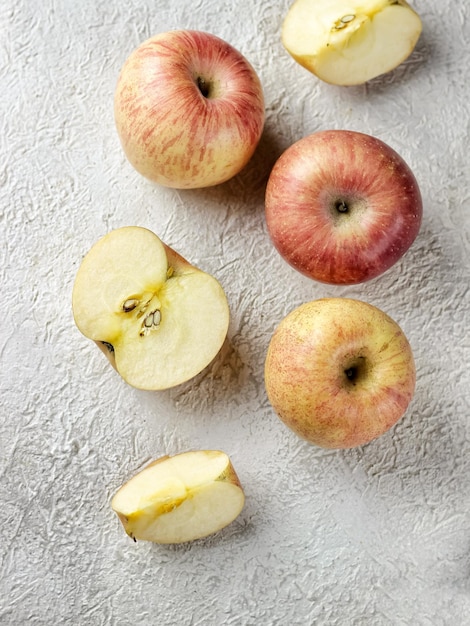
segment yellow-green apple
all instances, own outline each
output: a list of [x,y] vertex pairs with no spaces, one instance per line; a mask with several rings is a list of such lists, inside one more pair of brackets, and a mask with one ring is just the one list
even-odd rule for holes
[[164,186],[179,188],[200,188],[216,185],[233,177],[247,164],[254,152],[262,133],[265,114],[262,86],[255,70],[243,55],[228,43],[210,33],[188,30],[178,30],[159,34],[142,43],[129,57],[123,65],[116,88],[114,106],[116,126],[125,154],[136,170],[149,179]]
[[285,48],[298,63],[324,81],[332,84],[343,85],[351,85],[360,84],[395,68],[407,58],[414,49],[422,30],[421,19],[405,0],[296,0],[286,15],[282,29],[282,41]]
[[414,394],[416,376],[414,360],[409,342],[397,323],[381,310],[365,302],[347,298],[325,298],[300,305],[283,319],[272,336],[265,361],[265,386],[270,403],[282,421],[301,437],[312,443],[325,448],[350,448],[365,444],[385,433],[403,416]]
[[245,499],[243,490],[229,457],[224,452],[216,450],[198,450],[165,457],[153,462],[133,477],[120,488],[112,499],[111,507],[117,514],[127,534],[134,540],[143,540],[164,544],[187,542],[205,537],[218,531],[230,524],[242,511]]
[[419,231],[422,218],[422,200],[418,184],[409,166],[390,146],[372,136],[348,130],[327,130],[317,132],[301,139],[289,147],[279,158],[272,169],[266,189],[265,212],[268,230],[275,247],[284,259],[300,272],[318,281],[333,284],[355,284],[377,277],[398,261],[413,243]]
[[72,302],[74,318],[79,329],[85,336],[98,344],[122,378],[134,387],[149,390],[160,390],[175,386],[197,375],[212,361],[224,343],[229,325],[229,309],[225,294],[219,282],[212,276],[193,266],[148,229],[132,226],[114,229],[98,241],[85,256],[77,273],[73,289]]

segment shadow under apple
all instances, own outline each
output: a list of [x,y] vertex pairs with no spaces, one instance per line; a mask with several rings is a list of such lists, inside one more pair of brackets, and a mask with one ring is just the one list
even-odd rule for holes
[[221,204],[230,205],[237,204],[237,210],[252,211],[264,206],[264,195],[267,182],[274,164],[286,146],[282,145],[278,134],[266,124],[262,135],[253,155],[245,167],[236,175],[227,181],[216,186],[189,190],[179,190],[179,194],[184,201],[196,203],[202,200],[205,205],[213,205],[217,209]]
[[187,413],[192,415],[196,412],[207,411],[212,412],[221,407],[226,407],[231,400],[241,394],[245,388],[244,396],[245,400],[250,394],[246,387],[255,385],[251,366],[243,361],[234,343],[227,337],[220,351],[209,365],[195,377],[188,381],[167,391],[171,400],[178,409],[179,413]]

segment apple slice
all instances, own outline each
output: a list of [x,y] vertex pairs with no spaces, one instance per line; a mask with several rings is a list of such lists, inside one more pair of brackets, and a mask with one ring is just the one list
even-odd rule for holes
[[186,542],[205,537],[218,531],[230,524],[242,511],[244,504],[244,493],[236,473],[229,458],[224,452],[211,450],[200,450],[164,457],[150,464],[121,487],[112,499],[111,506],[120,519],[127,534],[135,540],[144,540],[164,544]]
[[75,322],[81,332],[99,345],[123,379],[132,386],[148,390],[160,390],[172,387],[192,378],[204,369],[218,353],[226,337],[229,321],[229,310],[226,296],[219,282],[212,276],[193,266],[177,253],[166,245],[151,231],[140,227],[123,227],[110,232],[95,244],[85,257],[78,271],[73,289],[72,304]]
[[341,85],[351,85],[360,84],[395,68],[411,54],[418,40],[422,30],[421,19],[405,0],[296,0],[287,14],[282,27],[282,41],[285,48],[298,63],[327,83]]

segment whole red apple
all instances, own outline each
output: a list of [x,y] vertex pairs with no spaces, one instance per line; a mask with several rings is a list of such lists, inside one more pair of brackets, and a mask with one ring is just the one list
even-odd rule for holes
[[265,382],[268,399],[281,420],[297,434],[310,442],[325,448],[350,448],[365,444],[385,433],[403,416],[414,394],[416,378],[415,363],[410,345],[399,325],[380,309],[359,300],[344,298],[325,298],[301,305],[286,316],[276,329],[270,342],[265,363]]
[[149,179],[164,186],[179,188],[200,188],[219,184],[234,176],[248,163],[260,139],[264,123],[264,102],[262,88],[255,70],[241,53],[221,39],[209,33],[186,30],[178,30],[160,34],[144,42],[127,59],[121,71],[116,88],[114,106],[116,126],[125,154],[136,170]]
[[275,164],[267,184],[265,209],[268,231],[275,247],[284,259],[300,272],[318,281],[333,284],[357,284],[379,276],[399,260],[415,240],[420,228],[422,217],[422,201],[418,184],[409,166],[390,146],[370,135],[346,130],[329,130],[315,133],[296,142],[283,153]]

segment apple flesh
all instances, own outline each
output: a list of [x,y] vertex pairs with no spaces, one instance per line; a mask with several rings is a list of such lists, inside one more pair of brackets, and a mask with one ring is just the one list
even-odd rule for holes
[[79,330],[88,338],[96,342],[125,381],[137,388],[149,390],[167,389],[192,378],[204,369],[218,353],[226,337],[229,321],[228,303],[222,287],[215,278],[192,265],[164,243],[152,231],[139,227],[125,227],[111,231],[96,243],[85,257],[78,271],[73,288],[72,303],[74,318]]
[[264,123],[264,100],[261,84],[255,70],[242,54],[223,40],[211,34],[198,31],[180,30],[162,33],[144,42],[129,57],[124,64],[119,77],[115,93],[114,107],[116,126],[126,156],[137,171],[149,179],[164,186],[178,188],[200,188],[216,185],[231,178],[242,170],[253,154],[261,136]]
[[348,130],[328,130],[315,133],[297,141],[282,154],[272,169],[266,189],[265,212],[268,231],[274,245],[283,258],[301,273],[323,283],[338,284],[356,284],[372,279],[382,274],[399,260],[409,248],[418,234],[422,218],[422,200],[418,184],[409,166],[390,146],[372,136]]
[[324,81],[335,85],[350,85],[361,84],[393,69],[403,62],[413,51],[422,31],[421,19],[405,0],[296,0],[286,15],[282,29],[282,41],[285,48],[298,63]]
[[134,540],[144,540],[162,544],[179,543],[200,539],[221,530],[235,520],[244,507],[244,493],[236,473],[229,458],[224,452],[211,450],[187,452],[173,456],[166,456],[150,464],[121,487],[112,499],[111,507],[117,514],[127,534]]
[[314,444],[326,448],[350,448],[366,444],[389,430],[404,414],[414,394],[416,375],[414,360],[409,342],[397,323],[382,311],[365,302],[346,298],[325,298],[301,305],[283,319],[274,333],[269,346],[265,363],[265,386],[270,403],[282,421],[299,436]]

